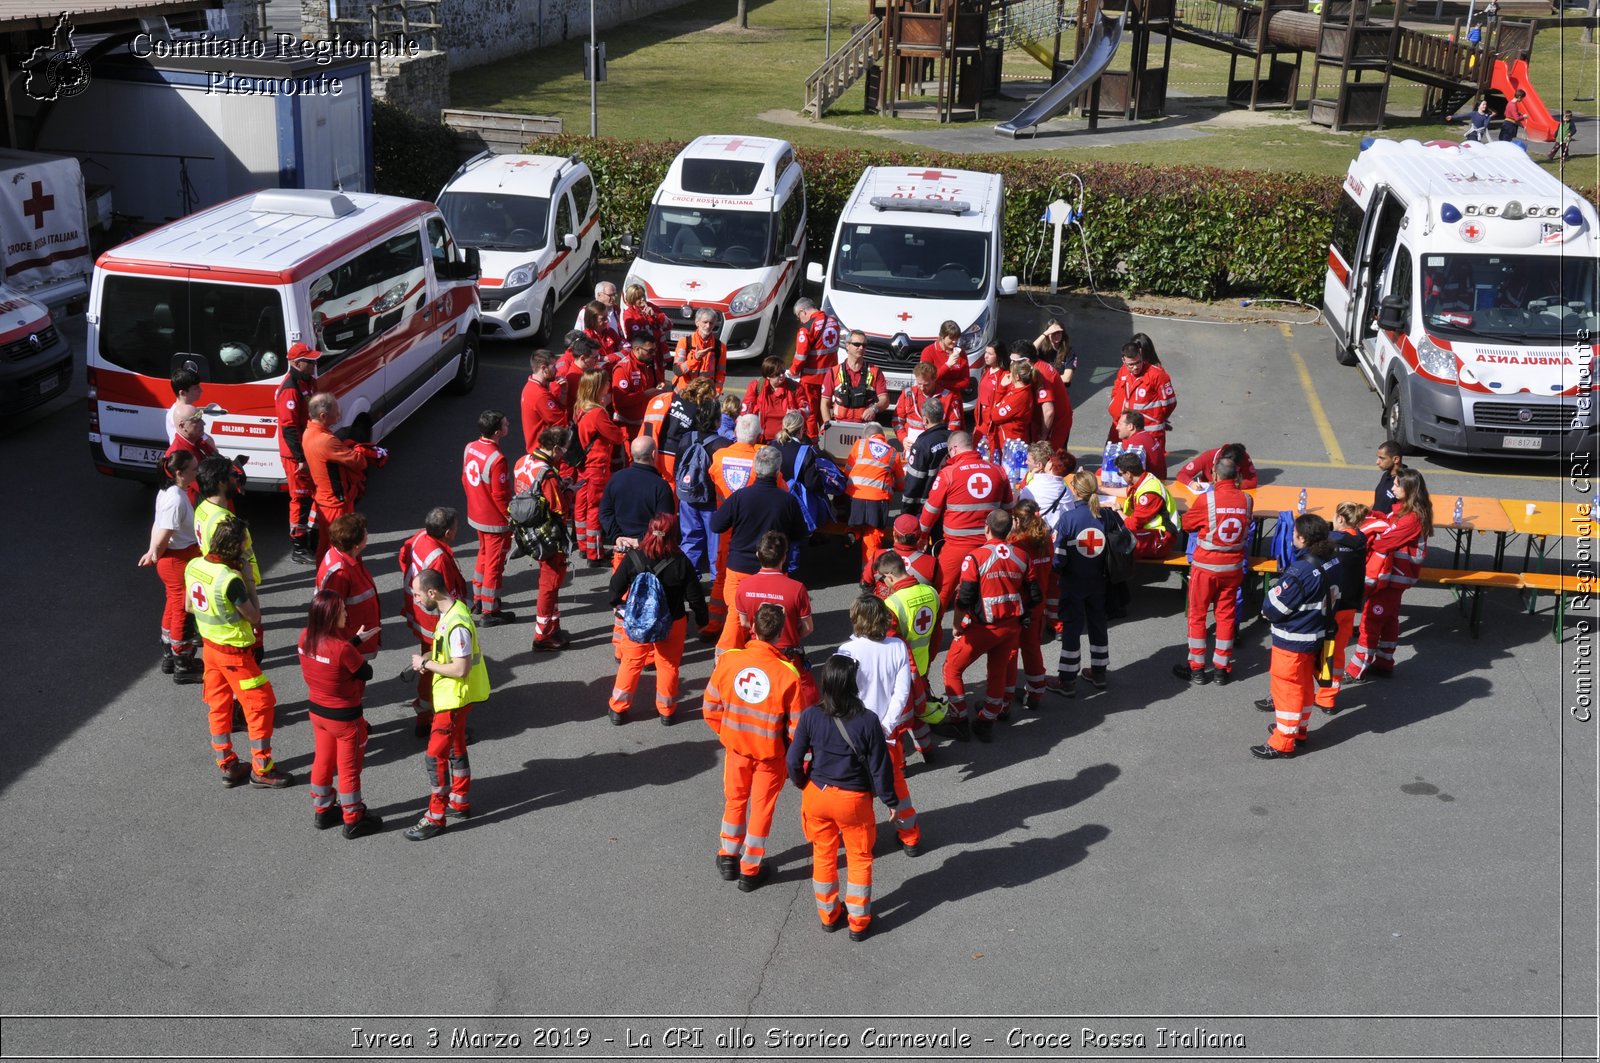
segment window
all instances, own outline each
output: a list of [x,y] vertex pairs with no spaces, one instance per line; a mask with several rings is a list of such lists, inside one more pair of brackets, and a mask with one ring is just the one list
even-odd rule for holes
[[558,241],[564,241],[566,234],[577,235],[578,227],[575,223],[571,195],[561,194],[558,201],[556,228],[556,236]]
[[429,246],[434,265],[435,277],[442,280],[452,276],[452,268],[456,259],[455,244],[443,220],[437,217],[428,218],[427,227]]
[[656,206],[651,208],[642,256],[647,261],[687,265],[707,265],[737,268],[752,268],[771,264],[773,215],[765,212],[717,210],[670,206]]
[[1363,216],[1361,209],[1347,193],[1342,198],[1335,215],[1331,242],[1333,248],[1347,264],[1353,264]]
[[1414,276],[1413,259],[1409,249],[1402,245],[1397,248],[1394,264],[1390,272],[1390,281],[1385,294],[1402,299],[1408,312],[1413,302],[1413,284]]
[[450,229],[464,246],[487,250],[536,250],[545,246],[547,241],[550,200],[539,197],[470,192],[447,192],[437,201]]
[[310,302],[319,348],[330,358],[346,354],[398,325],[425,303],[427,280],[420,233],[414,229],[389,238],[311,281]]
[[914,228],[876,224],[846,224],[840,233],[833,280],[835,287],[848,292],[915,298],[973,299],[983,297],[988,287],[988,269],[991,259],[989,236],[978,232]]
[[1583,328],[1595,332],[1600,326],[1600,280],[1595,259],[1572,256],[1524,254],[1429,254],[1421,257],[1422,308],[1429,331],[1473,340],[1514,343],[1566,343]]
[[782,208],[778,239],[778,258],[782,257],[789,251],[797,247],[804,239],[803,225],[804,215],[804,194],[803,187],[796,187]]
[[753,194],[765,166],[760,162],[743,162],[724,159],[685,158],[681,170],[681,184],[684,192],[728,196],[747,196]]
[[104,283],[100,314],[99,344],[101,356],[112,365],[149,377],[166,380],[174,370],[192,363],[204,382],[236,384],[274,379],[285,373],[285,331],[282,297],[277,288],[200,282],[176,278],[107,274]]
[[579,176],[572,185],[572,194],[574,201],[577,205],[580,218],[587,219],[593,215],[597,209],[597,196],[594,180],[590,174],[585,173]]

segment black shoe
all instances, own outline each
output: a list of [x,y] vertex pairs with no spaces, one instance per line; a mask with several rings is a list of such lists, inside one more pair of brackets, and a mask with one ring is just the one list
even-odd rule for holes
[[847,913],[842,904],[832,921],[822,923],[822,930],[826,933],[834,933],[841,929],[847,925]]
[[168,675],[173,675],[176,657],[169,646],[164,646],[161,665],[161,673]]
[[293,776],[274,767],[265,773],[251,770],[249,780],[251,786],[259,788],[284,788],[293,784],[294,780]]
[[464,821],[470,818],[472,814],[470,808],[447,808],[445,815],[447,821]]
[[479,619],[478,624],[483,627],[495,627],[514,622],[516,617],[513,612],[502,610],[496,610],[492,612],[484,612]]
[[863,942],[870,936],[871,930],[871,923],[863,930],[850,930],[849,937],[852,942]]
[[902,852],[909,858],[916,858],[920,856],[922,852],[922,847],[918,844],[907,844],[901,839],[898,844]]
[[419,739],[427,740],[431,731],[431,721],[428,723],[415,723],[413,729],[414,736]]
[[932,764],[936,760],[935,746],[930,742],[928,746],[918,750],[921,760],[924,765]]
[[965,742],[970,740],[970,732],[966,721],[962,720],[948,720],[930,726],[931,733],[956,741]]
[[1260,759],[1266,760],[1279,759],[1291,759],[1295,756],[1295,752],[1283,752],[1267,744],[1249,747],[1251,754]]
[[296,543],[292,550],[290,558],[293,563],[304,565],[314,565],[316,560],[303,543]]
[[1210,674],[1204,669],[1193,669],[1188,664],[1181,662],[1174,665],[1171,671],[1174,676],[1180,680],[1193,685],[1207,685],[1211,680]]
[[1056,694],[1070,700],[1075,699],[1077,695],[1077,673],[1069,676],[1065,674],[1058,676],[1059,685],[1053,689]]
[[1027,711],[1036,713],[1042,711],[1043,703],[1042,694],[1028,694],[1025,699],[1025,707]]
[[1214,673],[1216,683],[1220,686],[1229,685],[1233,679],[1231,667],[1230,669],[1216,669]]
[[314,823],[317,830],[326,830],[339,825],[342,821],[342,810],[339,806],[336,805],[314,812]]
[[480,616],[482,613],[482,605],[481,601],[474,601],[471,606],[470,611],[473,616]]
[[716,865],[719,876],[725,881],[733,881],[739,877],[738,858],[734,856],[719,854],[716,858]]
[[219,768],[220,773],[224,786],[228,788],[234,788],[246,782],[250,775],[250,770],[242,762],[235,761]]
[[1332,706],[1318,706],[1320,712],[1326,715],[1332,715],[1336,714],[1340,711],[1340,707],[1336,705]]
[[663,714],[658,716],[662,726],[668,727],[673,726],[676,721],[676,714]]
[[402,834],[407,840],[416,841],[428,840],[444,832],[446,827],[433,823],[425,818]]
[[1275,704],[1272,698],[1257,699],[1252,703],[1257,710],[1264,712],[1275,712]]
[[175,685],[191,685],[201,683],[204,677],[202,664],[192,658],[180,657],[174,663],[174,669],[172,678]]
[[1106,668],[1092,668],[1082,673],[1083,677],[1093,686],[1097,689],[1102,690],[1106,689],[1108,685]]
[[770,877],[771,867],[763,862],[758,868],[757,872],[749,875],[741,873],[739,877],[738,887],[741,892],[753,892],[762,886]]
[[981,742],[990,743],[993,739],[993,722],[980,717],[971,723],[971,734]]
[[627,716],[626,712],[608,711],[611,724],[617,726],[621,726],[627,722]]
[[364,812],[362,817],[353,823],[345,824],[342,830],[343,838],[348,839],[355,839],[376,833],[382,829],[383,822],[381,818],[369,812]]

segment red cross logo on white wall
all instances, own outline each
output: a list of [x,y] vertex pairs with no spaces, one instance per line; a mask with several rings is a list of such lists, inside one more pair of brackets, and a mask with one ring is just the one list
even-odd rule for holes
[[55,197],[44,193],[43,183],[35,180],[31,185],[31,197],[22,203],[22,212],[32,217],[36,231],[43,228],[45,215],[55,207]]
[[1462,225],[1459,231],[1462,237],[1465,241],[1474,243],[1480,241],[1484,235],[1484,230],[1473,222],[1467,222]]
[[898,319],[904,322],[910,320],[913,315],[908,312],[903,311],[897,315]]
[[692,280],[684,283],[685,288],[692,290],[702,286],[702,283],[696,280]]

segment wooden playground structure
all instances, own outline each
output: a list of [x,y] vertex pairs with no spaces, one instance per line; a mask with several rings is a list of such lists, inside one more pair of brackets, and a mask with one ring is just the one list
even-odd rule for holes
[[[818,118],[858,82],[865,82],[865,110],[895,117],[923,117],[943,122],[980,120],[984,101],[999,93],[1002,53],[1009,47],[1048,67],[1053,81],[1068,76],[1097,17],[1126,9],[1126,32],[1114,58],[1072,102],[1089,117],[1157,118],[1165,112],[1172,43],[1181,40],[1229,54],[1228,102],[1251,110],[1305,107],[1309,121],[1336,129],[1382,129],[1391,78],[1405,78],[1426,86],[1424,114],[1443,117],[1505,85],[1506,71],[1531,54],[1536,24],[1496,18],[1471,35],[1460,18],[1448,36],[1401,25],[1404,0],[1384,19],[1371,16],[1371,0],[1182,0],[868,0],[868,20],[806,80],[804,112]],[[1307,57],[1312,65],[1304,100],[1301,95]]]

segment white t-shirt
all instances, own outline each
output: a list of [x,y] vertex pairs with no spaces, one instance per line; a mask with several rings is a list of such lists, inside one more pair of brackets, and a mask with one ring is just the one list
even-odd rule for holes
[[835,652],[858,661],[857,689],[866,707],[879,717],[886,736],[891,735],[904,723],[909,712],[912,676],[907,644],[898,638],[888,637],[880,642],[854,635]]
[[449,651],[452,659],[470,658],[472,653],[470,632],[465,625],[458,625],[451,630],[449,636]]
[[175,420],[175,416],[178,406],[185,400],[179,399],[168,410],[165,421],[169,444],[177,437],[177,426]]
[[154,525],[158,528],[168,530],[172,533],[168,542],[168,550],[183,550],[197,544],[194,510],[185,490],[174,484],[161,490],[157,497]]
[[1031,499],[1039,505],[1041,518],[1050,529],[1055,545],[1060,543],[1061,528],[1069,512],[1079,504],[1077,499],[1069,493],[1063,479],[1047,472],[1039,472],[1033,476],[1019,494],[1019,499]]

